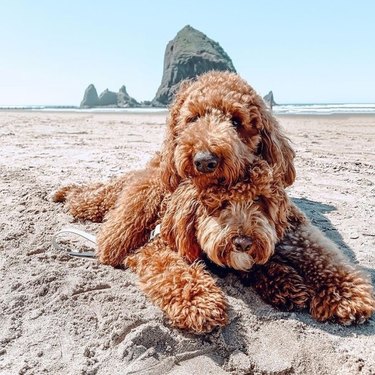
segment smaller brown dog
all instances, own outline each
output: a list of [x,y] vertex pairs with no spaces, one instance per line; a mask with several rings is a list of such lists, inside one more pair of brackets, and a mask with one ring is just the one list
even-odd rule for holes
[[163,218],[162,233],[169,245],[191,262],[201,258],[200,249],[217,265],[229,267],[241,271],[248,271],[255,264],[265,264],[272,254],[278,241],[282,238],[292,216],[296,214],[278,177],[266,161],[257,159],[253,164],[244,181],[239,182],[230,188],[218,186],[213,186],[201,191],[190,181],[182,182],[169,199],[168,206]]
[[[239,189],[239,184],[230,191],[211,191],[203,194],[189,181],[182,182],[175,192],[166,199],[161,220],[161,235],[148,243],[126,258],[124,264],[129,267],[138,274],[141,288],[153,302],[162,308],[174,326],[198,333],[209,332],[215,327],[224,325],[227,321],[226,304],[225,296],[216,284],[214,279],[204,268],[203,263],[197,262],[204,254],[214,263],[247,272],[256,264],[265,264],[273,254],[277,242],[283,235],[289,224],[298,213],[290,203],[282,187],[278,188],[273,178],[272,170],[265,161],[259,161],[254,164],[244,189]],[[295,270],[285,273],[285,267],[274,288],[263,289],[263,297],[270,301],[284,301],[278,303],[278,307],[299,308],[306,307],[310,296],[309,288]]]

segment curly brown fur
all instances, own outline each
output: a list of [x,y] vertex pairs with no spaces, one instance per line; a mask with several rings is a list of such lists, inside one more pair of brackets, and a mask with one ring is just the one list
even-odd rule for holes
[[[365,321],[374,311],[374,300],[372,286],[366,277],[339,254],[339,250],[318,232],[288,199],[283,187],[293,184],[296,175],[293,163],[294,153],[278,124],[266,108],[262,100],[247,83],[236,74],[223,72],[211,72],[182,85],[171,108],[163,150],[144,171],[123,177],[112,186],[98,185],[83,188],[75,186],[63,189],[54,196],[58,202],[66,198],[74,217],[100,221],[109,210],[98,237],[99,259],[104,264],[121,265],[127,255],[147,242],[149,233],[158,222],[164,221],[162,234],[171,249],[178,250],[180,255],[192,262],[204,252],[217,264],[248,270],[255,264],[259,282],[255,287],[266,300],[284,307],[310,305],[312,315],[319,320],[335,319],[342,324]],[[264,173],[268,168],[253,169],[252,181],[248,174],[252,165],[259,158],[269,163],[273,180],[271,184]],[[234,234],[252,238],[252,245],[240,254],[234,245]],[[206,171],[196,157],[202,154],[210,157]],[[272,258],[277,240],[276,254],[284,260],[280,262]]]
[[[161,235],[126,257],[124,263],[138,274],[141,288],[166,314],[174,326],[198,333],[209,332],[215,327],[224,325],[227,320],[225,298],[212,277],[204,269],[203,264],[194,262],[200,259],[203,253],[219,265],[225,265],[242,270],[248,270],[255,264],[264,264],[273,253],[278,233],[282,234],[288,223],[286,219],[280,219],[284,214],[283,210],[276,212],[283,204],[270,208],[266,201],[275,199],[272,195],[276,190],[273,181],[272,170],[265,161],[257,160],[248,177],[255,188],[247,191],[246,200],[227,202],[229,206],[217,208],[205,205],[205,201],[196,186],[189,181],[182,182],[173,194],[167,195],[161,206]],[[252,240],[248,249],[236,247],[236,239],[242,237]],[[262,193],[262,203],[253,200]],[[221,195],[222,200],[227,199],[226,194]],[[285,292],[286,303],[290,303]],[[282,198],[288,201],[285,193]]]
[[[333,320],[342,324],[363,323],[375,312],[375,302],[373,288],[369,279],[359,268],[353,265],[342,254],[335,244],[329,240],[316,228],[310,222],[290,200],[273,173],[263,160],[254,161],[252,169],[246,181],[239,182],[230,189],[220,187],[210,188],[200,193],[195,186],[188,182],[182,183],[173,194],[162,224],[166,224],[162,233],[170,245],[190,260],[195,260],[201,250],[215,264],[249,272],[254,287],[266,301],[282,309],[294,309],[309,308],[313,317],[320,321]],[[252,245],[245,251],[238,252],[233,244],[235,236],[246,236],[252,239]]]
[[100,183],[89,185],[76,185],[74,184],[66,186],[56,192],[53,197],[53,202],[66,202],[66,205],[71,215],[77,219],[84,220],[89,220],[95,222],[102,222],[107,212],[115,206],[120,194],[131,177],[132,176],[127,175],[117,179],[116,179],[108,183]]
[[[249,270],[253,264],[265,264],[274,251],[275,245],[282,237],[289,224],[289,215],[296,215],[284,190],[274,179],[273,169],[264,160],[256,160],[248,174],[246,182],[239,182],[230,189],[218,188],[211,188],[202,192],[190,181],[182,182],[172,195],[162,221],[162,235],[169,244],[173,248],[190,261],[200,259],[202,250],[207,257],[218,265],[225,266],[240,270]],[[247,249],[237,248],[236,243],[238,238],[246,239],[248,245]]]
[[303,277],[290,265],[278,255],[274,255],[265,265],[255,265],[250,273],[241,273],[240,278],[244,284],[253,286],[264,301],[280,309],[290,311],[303,309],[309,306],[313,292],[311,288],[306,283]]
[[[106,264],[119,265],[127,254],[144,243],[152,225],[156,222],[160,205],[167,193],[176,189],[180,181],[187,179],[201,190],[219,184],[225,187],[231,186],[243,177],[256,156],[260,155],[279,171],[280,180],[287,186],[294,181],[295,173],[293,163],[294,153],[277,122],[268,111],[261,98],[241,77],[233,73],[212,71],[199,77],[193,82],[187,82],[182,85],[171,108],[167,126],[167,133],[161,153],[157,154],[145,170],[123,176],[108,185],[99,184],[81,187],[74,186],[63,188],[55,194],[55,201],[66,200],[69,209],[73,216],[79,219],[87,219],[100,222],[107,214],[104,226],[98,238],[100,260]],[[216,170],[210,173],[199,171],[193,160],[200,152],[213,153],[217,159],[218,164]],[[132,221],[140,215],[145,219],[136,219]],[[129,240],[130,234],[135,240]]]
[[[280,176],[285,186],[291,185],[295,178],[295,171],[293,163],[294,152],[276,120],[268,110],[262,99],[255,90],[236,74],[227,72],[213,72],[200,76],[197,80],[185,82],[178,92],[171,108],[166,138],[162,155],[161,165],[164,184],[172,191],[177,187],[181,179],[188,178],[193,180],[194,184],[202,188],[219,183],[229,186],[241,177],[249,162],[251,163],[256,154],[280,171]],[[218,157],[218,167],[211,173],[202,173],[196,169],[193,162],[194,158],[200,152],[208,152]]]
[[375,311],[375,302],[373,286],[368,276],[344,256],[337,246],[307,220],[294,226],[291,230],[287,232],[283,239],[278,245],[276,251],[279,256],[296,270],[303,278],[306,284],[314,292],[309,308],[313,317],[319,321],[335,321],[341,324],[348,325],[355,323],[362,323],[369,319]]
[[55,202],[64,202],[71,215],[77,219],[84,220],[89,220],[95,222],[102,222],[106,214],[115,207],[116,203],[124,190],[128,185],[136,184],[138,180],[144,180],[149,173],[149,171],[153,171],[159,168],[160,164],[160,154],[157,152],[149,162],[144,170],[132,171],[119,177],[115,178],[108,182],[95,183],[87,185],[82,185],[72,184],[61,188],[53,194],[52,199]]
[[121,265],[127,254],[135,250],[146,243],[151,232],[154,228],[159,219],[161,208],[165,195],[163,188],[160,184],[160,175],[157,169],[153,169],[146,172],[135,181],[124,189],[121,194],[114,209],[109,212],[104,223],[101,227],[97,237],[98,247],[98,258],[101,263],[111,265]]
[[140,287],[151,300],[164,311],[171,322],[176,327],[197,333],[211,332],[216,327],[227,325],[227,304],[225,296],[212,277],[204,268],[203,264],[197,263],[190,265],[177,253],[170,248],[162,239],[158,237],[127,257],[124,263],[134,271],[139,277]]

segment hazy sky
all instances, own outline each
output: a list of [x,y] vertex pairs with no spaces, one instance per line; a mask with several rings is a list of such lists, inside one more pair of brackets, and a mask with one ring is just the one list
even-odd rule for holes
[[165,46],[181,28],[189,24],[220,44],[231,58],[237,70],[262,96],[272,89],[278,103],[335,102],[375,102],[375,1],[316,0],[312,1],[269,0],[265,1],[213,0],[166,0],[162,1],[144,0],[119,1],[71,0],[0,0],[0,105],[53,104],[66,104],[79,105],[87,84],[94,83],[99,93],[106,88],[116,91],[125,83],[129,94],[139,100],[152,100],[161,81]]

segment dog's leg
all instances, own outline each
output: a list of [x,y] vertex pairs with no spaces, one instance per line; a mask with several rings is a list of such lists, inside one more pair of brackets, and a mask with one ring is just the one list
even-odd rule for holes
[[224,295],[220,288],[216,285],[215,281],[204,268],[202,264],[195,263],[191,265],[187,264],[180,255],[168,247],[162,240],[158,238],[142,247],[134,254],[127,257],[124,264],[132,269],[139,277],[140,287],[149,298],[164,311],[174,326],[196,333],[203,333],[212,331],[215,327],[224,326],[227,322],[227,315],[226,311],[227,305]]
[[95,222],[101,222],[108,211],[114,207],[122,191],[125,187],[130,185],[135,181],[150,172],[159,168],[160,162],[160,154],[156,153],[148,163],[145,169],[129,172],[106,183],[96,183],[88,185],[82,185],[72,184],[61,188],[53,194],[52,199],[55,202],[65,202],[72,216],[81,220],[89,220]]
[[163,200],[165,193],[158,174],[155,169],[155,173],[145,171],[144,176],[140,176],[122,191],[114,209],[109,212],[103,224],[97,237],[98,247],[98,257],[100,262],[106,264],[114,266],[121,265],[124,259],[129,252],[138,248],[147,242],[151,231],[154,227],[158,219],[162,200]]
[[303,276],[305,281],[312,289],[314,294],[311,301],[310,310],[313,317],[319,321],[333,320],[345,325],[356,323],[362,323],[372,316],[375,310],[375,302],[372,285],[368,277],[342,255],[336,245],[326,237],[315,227],[308,222],[298,226],[287,234],[277,250],[281,257],[289,262]]
[[294,268],[284,262],[278,256],[274,256],[264,265],[256,265],[247,273],[241,273],[241,280],[246,285],[251,285],[258,293],[264,301],[282,310],[291,310],[308,308],[311,297],[311,291],[302,278]]
[[[52,198],[53,202],[59,203],[68,201],[68,195],[72,194],[74,192],[78,193],[86,188],[88,188],[88,186],[82,185],[72,184],[70,185],[64,186],[60,188],[53,194]],[[97,184],[93,185],[93,186],[97,187]]]
[[122,190],[119,184],[113,184],[97,183],[99,184],[87,185],[88,186],[71,185],[64,187],[55,193],[53,200],[56,202],[65,202],[70,214],[75,218],[81,220],[89,220],[95,222],[102,222],[103,219],[106,213],[114,206],[120,192]]
[[[66,186],[60,189],[54,194],[53,199],[54,202],[65,202],[69,212],[75,219],[84,220],[89,220],[95,222],[101,222],[106,212],[110,209],[113,200],[104,195],[109,192],[103,182],[90,185],[75,185],[75,184]],[[104,206],[103,202],[108,203]]]
[[53,197],[53,202],[65,202],[70,213],[74,218],[82,220],[89,220],[95,222],[101,222],[108,211],[113,208],[121,192],[127,184],[129,184],[134,178],[134,172],[129,173],[106,183],[97,183],[89,185],[70,185],[63,187],[56,192]]

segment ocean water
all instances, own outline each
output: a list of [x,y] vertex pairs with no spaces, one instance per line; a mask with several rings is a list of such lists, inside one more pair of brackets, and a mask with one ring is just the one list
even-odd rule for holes
[[159,113],[166,112],[169,110],[166,108],[114,108],[110,107],[106,108],[81,108],[73,106],[69,106],[37,105],[28,105],[8,106],[4,106],[0,105],[0,110],[23,110],[27,111],[60,112],[79,112],[86,113],[84,112],[93,113],[115,113],[119,112],[130,113]]
[[[344,114],[375,114],[375,103],[365,104],[352,104],[348,103],[342,104],[319,104],[310,103],[306,104],[282,104],[273,107],[273,113],[283,115],[321,115]],[[162,113],[168,110],[165,108],[104,108],[82,109],[72,106],[48,106],[42,105],[20,106],[0,106],[0,110],[11,110],[46,111],[71,112],[83,112],[106,113]]]
[[375,114],[375,103],[367,104],[352,104],[348,103],[344,104],[286,104],[278,105],[273,107],[273,112],[276,114],[286,114],[290,115],[295,114],[299,115],[303,114],[312,115],[316,114],[317,115],[344,114]]

